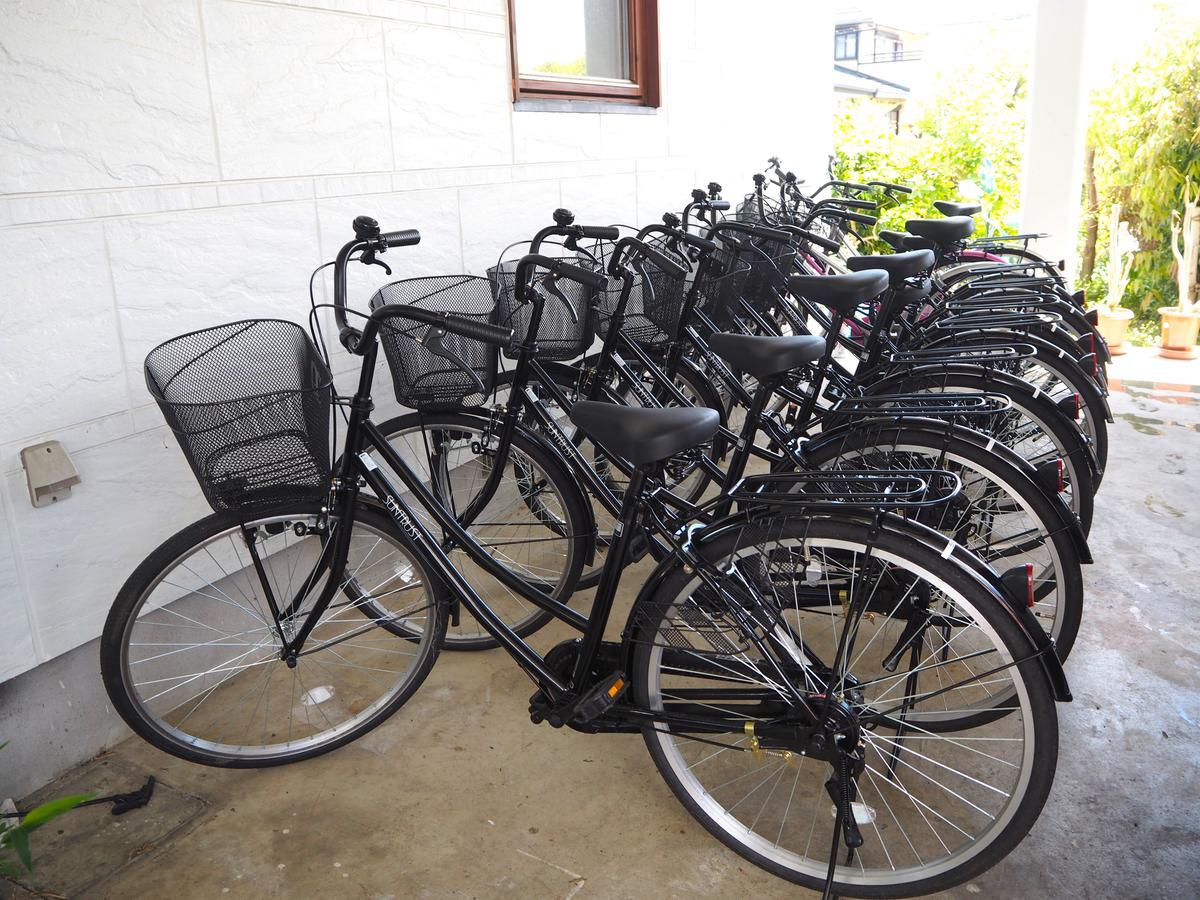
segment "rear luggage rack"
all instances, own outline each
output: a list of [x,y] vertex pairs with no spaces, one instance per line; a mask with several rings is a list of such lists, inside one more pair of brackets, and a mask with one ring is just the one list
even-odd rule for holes
[[1036,350],[1032,345],[1024,344],[1004,345],[955,345],[943,347],[932,347],[915,350],[898,352],[891,357],[891,361],[900,364],[926,364],[956,362],[994,363],[1018,361],[1036,356]]
[[730,492],[728,496],[742,505],[794,505],[808,510],[858,508],[874,510],[930,507],[947,502],[961,491],[962,485],[958,476],[946,470],[934,469],[912,469],[908,470],[848,470],[821,472],[770,473],[743,477]]
[[913,416],[940,417],[950,415],[962,416],[991,415],[1007,412],[1012,407],[1011,398],[1000,394],[956,392],[928,393],[880,394],[861,397],[847,398],[828,411],[829,416],[850,417]]

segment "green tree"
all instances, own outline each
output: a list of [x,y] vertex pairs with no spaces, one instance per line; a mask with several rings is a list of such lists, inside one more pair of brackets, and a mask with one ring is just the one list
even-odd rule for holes
[[938,73],[932,82],[940,86],[936,93],[905,108],[899,135],[892,133],[881,103],[857,97],[840,102],[835,116],[833,172],[836,178],[852,181],[884,180],[896,182],[914,188],[903,204],[882,213],[879,227],[903,230],[905,219],[940,215],[932,208],[933,201],[961,199],[968,181],[985,208],[986,217],[976,217],[979,234],[990,224],[994,231],[1014,232],[1012,221],[1018,206],[1027,108],[1027,62],[1023,55],[955,65]]
[[[1115,203],[1121,206],[1121,219],[1128,223],[1141,248],[1134,256],[1129,282],[1121,303],[1136,312],[1144,327],[1157,323],[1156,309],[1178,304],[1170,234],[1171,212],[1182,209],[1186,186],[1200,184],[1200,21],[1180,11],[1160,7],[1153,41],[1131,62],[1115,69],[1108,84],[1094,92],[1088,132],[1089,147],[1094,148],[1094,176],[1099,213],[1096,219],[1096,247],[1108,247],[1108,212]],[[1104,253],[1099,250],[1092,274],[1084,272],[1083,286],[1095,297],[1106,294]],[[1082,243],[1088,241],[1086,210]]]

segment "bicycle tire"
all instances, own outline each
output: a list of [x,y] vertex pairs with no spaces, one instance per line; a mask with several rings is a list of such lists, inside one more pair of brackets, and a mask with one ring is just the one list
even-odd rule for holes
[[[376,505],[362,504],[355,510],[355,524],[362,523],[376,541],[385,539],[401,551],[410,575],[406,584],[424,588],[430,595],[426,604],[429,638],[420,641],[414,664],[394,691],[355,713],[354,706],[367,701],[370,697],[338,695],[344,684],[355,690],[352,680],[337,681],[337,669],[331,671],[328,666],[359,665],[348,661],[345,654],[356,654],[347,638],[337,642],[341,661],[320,664],[324,670],[316,673],[322,683],[309,688],[298,673],[304,669],[311,655],[301,655],[293,668],[286,665],[276,652],[272,663],[270,653],[249,663],[240,662],[249,654],[235,655],[212,671],[202,671],[203,675],[230,673],[218,678],[215,688],[202,687],[207,693],[175,724],[167,721],[183,703],[159,716],[148,707],[157,697],[140,697],[132,672],[132,666],[157,660],[157,655],[132,660],[131,645],[144,646],[143,641],[131,642],[131,636],[139,621],[155,634],[172,618],[154,622],[150,617],[186,601],[199,603],[204,609],[219,609],[223,614],[230,602],[241,604],[232,594],[234,581],[220,581],[230,590],[193,591],[146,611],[145,605],[157,588],[166,583],[168,597],[180,586],[168,580],[169,574],[179,568],[176,564],[193,558],[189,552],[203,547],[211,558],[213,542],[248,523],[267,529],[281,523],[319,521],[321,503],[307,503],[291,509],[275,509],[269,515],[248,518],[233,512],[215,513],[184,528],[166,540],[141,563],[122,586],[109,613],[101,636],[100,659],[103,682],[116,711],[136,734],[160,750],[190,762],[225,768],[259,768],[294,762],[324,754],[357,739],[379,725],[398,710],[421,685],[436,660],[446,622],[447,605],[443,586],[422,569],[418,560],[408,549],[411,541]],[[266,678],[247,722],[245,738],[261,707],[263,711],[264,733],[270,728],[266,723],[273,699],[281,694],[271,686],[277,679],[276,663],[286,679],[289,669],[292,674],[291,696],[287,740],[277,749],[230,744],[224,740],[229,725],[219,725],[223,730],[215,740],[182,732],[183,722],[227,684],[235,689],[244,671],[259,665]],[[314,708],[332,725],[324,706],[335,703],[357,718],[344,727],[338,726],[325,739],[292,739],[293,717],[299,707],[312,728],[309,708]],[[227,634],[224,623],[220,628],[174,610],[187,629],[205,628],[222,636],[193,646],[204,653],[237,637],[239,633]],[[372,662],[384,653],[403,654],[399,647],[413,642],[381,628],[387,640],[371,637],[366,652]],[[349,632],[357,632],[359,620],[367,623],[371,618],[355,608],[359,601],[350,602],[351,620],[337,618],[340,613],[325,613],[324,622],[350,625]],[[185,676],[173,676],[171,690],[188,683]],[[247,691],[235,709],[241,714],[251,694]],[[188,729],[196,731],[205,726],[193,719]],[[160,655],[179,655],[187,650],[173,649]],[[236,579],[241,572],[225,573],[229,579]],[[206,598],[219,605],[210,607],[203,603]],[[297,687],[302,691],[300,701],[295,700]],[[414,571],[419,576],[414,585],[411,575]],[[370,646],[379,641],[387,647]],[[320,624],[312,635],[321,634]],[[243,593],[248,605],[254,603]],[[241,560],[234,546],[235,559]],[[252,690],[260,690],[256,681]],[[241,753],[232,748],[242,746]]]
[[[948,854],[947,860],[925,859],[914,849],[915,863],[903,866],[883,860],[872,841],[883,845],[882,831],[862,828],[867,843],[855,853],[855,863],[836,866],[832,889],[837,895],[867,897],[912,897],[944,890],[974,878],[1011,853],[1035,823],[1049,794],[1058,757],[1058,722],[1049,686],[1035,659],[1028,659],[1029,643],[1011,619],[960,567],[941,558],[936,551],[884,531],[872,545],[887,558],[901,559],[950,588],[1011,660],[1025,660],[1004,671],[1012,672],[1020,716],[1011,715],[1000,722],[1023,736],[1020,776],[993,825],[986,825],[979,838]],[[828,852],[823,860],[783,849],[783,839],[797,785],[808,761],[800,762],[789,795],[786,786],[778,796],[788,798],[777,833],[769,813],[770,832],[764,836],[755,830],[790,763],[768,756],[765,763],[755,760],[749,796],[770,783],[770,789],[752,824],[746,825],[754,809],[738,814],[720,794],[729,782],[713,787],[701,783],[702,764],[723,752],[698,743],[699,762],[690,764],[668,727],[660,724],[644,727],[643,738],[659,772],[682,805],[707,831],[740,856],[779,877],[818,891],[824,886]],[[661,700],[662,667],[656,661],[655,630],[680,599],[688,600],[698,579],[681,565],[664,577],[636,632],[631,681],[637,703],[654,709]],[[764,536],[771,539],[790,533],[807,547],[823,542],[864,548],[870,525],[802,518],[797,524],[773,522],[768,532],[751,526],[716,539],[705,554],[708,559],[725,559]],[[830,766],[817,762],[816,781],[809,779],[813,825],[804,819],[798,846],[807,830],[809,847],[829,848],[827,823],[832,822],[831,803],[821,783]],[[872,822],[887,815],[876,796],[886,797],[873,774],[870,794],[859,779],[859,799]],[[887,805],[896,825],[904,832],[903,822]],[[758,774],[774,766],[782,773],[772,782],[773,772]],[[750,754],[735,754],[725,759],[745,760]],[[879,753],[876,737],[866,740]],[[812,835],[820,827],[822,835],[814,842]],[[890,848],[899,860],[900,852],[894,843]],[[870,870],[860,862],[869,855]]]

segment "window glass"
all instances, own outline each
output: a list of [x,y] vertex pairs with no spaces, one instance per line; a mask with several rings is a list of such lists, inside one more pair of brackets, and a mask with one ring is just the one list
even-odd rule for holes
[[517,59],[520,76],[526,76],[630,82],[628,0],[513,0],[514,15],[518,26],[516,31]]
[[843,60],[848,59],[853,59],[857,57],[857,42],[858,38],[857,31],[849,30],[835,32],[835,59]]

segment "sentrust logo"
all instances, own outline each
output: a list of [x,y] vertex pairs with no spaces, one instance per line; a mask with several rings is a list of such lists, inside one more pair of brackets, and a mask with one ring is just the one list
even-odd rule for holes
[[389,495],[385,497],[384,504],[403,531],[414,540],[420,540],[420,535],[415,526],[409,517],[394,499]]
[[[408,515],[389,491],[378,491],[383,497],[384,505],[405,534],[416,542],[422,538],[420,533]],[[359,462],[368,473],[375,473],[379,471],[379,467],[369,454],[363,452],[358,454]]]

